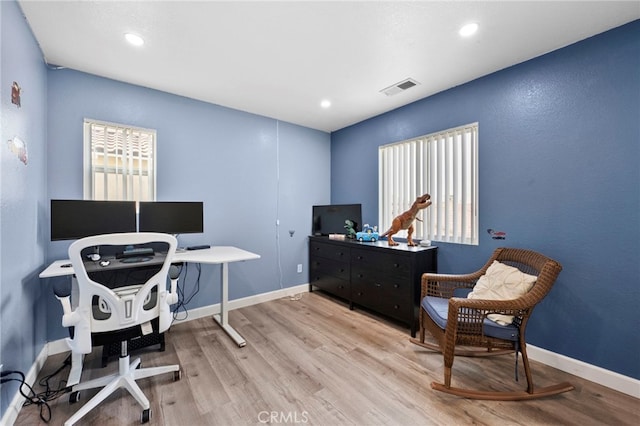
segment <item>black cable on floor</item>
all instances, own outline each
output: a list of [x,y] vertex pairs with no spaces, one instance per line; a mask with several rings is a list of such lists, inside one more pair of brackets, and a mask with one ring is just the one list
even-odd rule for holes
[[[55,400],[64,394],[70,392],[71,388],[66,385],[66,380],[61,380],[59,384],[64,384],[65,386],[57,389],[52,389],[49,383],[49,381],[67,367],[71,365],[71,357],[69,356],[64,362],[62,366],[58,368],[55,372],[42,378],[38,383],[41,386],[45,387],[45,391],[37,394],[32,387],[25,381],[25,375],[21,371],[13,370],[8,370],[0,373],[0,383],[12,381],[16,381],[20,383],[19,392],[25,399],[23,406],[36,405],[39,407],[40,411],[39,415],[42,421],[49,424],[52,414],[48,402]],[[22,387],[25,386],[29,389],[29,395],[25,394]],[[21,378],[8,377],[12,375],[17,375]]]

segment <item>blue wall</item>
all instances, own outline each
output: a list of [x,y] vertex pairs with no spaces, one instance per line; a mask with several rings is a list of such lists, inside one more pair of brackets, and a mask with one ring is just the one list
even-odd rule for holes
[[[473,122],[479,122],[480,246],[438,244],[440,272],[470,272],[478,269],[498,246],[528,247],[561,261],[564,269],[551,293],[536,310],[530,323],[527,339],[531,344],[635,378],[640,378],[640,320],[637,314],[640,297],[640,20],[346,128],[332,134],[331,193],[333,203],[362,202],[364,223],[378,223],[378,178],[377,165],[377,146]],[[486,232],[487,227],[507,232],[506,241],[493,241]]]
[[[229,299],[242,298],[309,282],[306,273],[297,273],[297,264],[303,264],[303,271],[309,270],[305,237],[311,233],[311,205],[330,202],[330,134],[255,115],[71,70],[48,70],[48,195],[51,199],[82,198],[83,118],[90,118],[156,129],[158,158],[157,200],[203,200],[205,208],[205,234],[187,234],[179,236],[179,243],[186,246],[198,244],[233,245],[260,254],[260,260],[230,266]],[[204,265],[199,293],[187,307],[196,308],[219,302],[219,266]],[[49,340],[61,338],[65,332],[60,325],[61,307],[51,294],[48,312]],[[65,258],[69,242],[51,242],[48,252],[48,260]],[[185,282],[191,289],[195,283],[195,274]],[[296,230],[291,238],[289,230]]]
[[[46,329],[43,312],[46,308],[44,296],[45,290],[37,276],[43,267],[47,242],[46,225],[47,221],[46,204],[46,72],[40,51],[16,3],[2,1],[0,5],[0,28],[1,51],[0,70],[0,138],[0,363],[4,364],[3,371],[12,370],[28,371],[46,342]],[[18,390],[18,382],[9,382],[0,386],[0,417]],[[13,141],[16,136],[26,144],[27,151],[26,164],[9,147],[8,141]],[[11,86],[15,80],[22,89],[21,107],[11,104]]]

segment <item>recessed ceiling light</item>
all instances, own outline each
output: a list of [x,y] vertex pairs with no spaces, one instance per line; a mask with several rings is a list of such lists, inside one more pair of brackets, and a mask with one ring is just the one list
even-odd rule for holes
[[478,24],[476,23],[469,23],[460,28],[459,33],[461,36],[466,37],[470,36],[476,33],[478,29]]
[[135,34],[131,33],[126,33],[125,36],[126,40],[131,44],[135,46],[141,46],[144,44],[144,40],[139,36]]
[[321,107],[327,109],[325,108],[329,108],[331,106],[331,102],[330,101],[325,99],[326,100],[322,100],[320,104]]

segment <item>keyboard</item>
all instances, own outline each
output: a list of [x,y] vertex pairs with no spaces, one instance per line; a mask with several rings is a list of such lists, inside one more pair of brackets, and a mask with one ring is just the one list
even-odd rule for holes
[[124,258],[119,261],[122,263],[137,263],[150,261],[154,257],[145,256],[141,256],[139,257],[130,257]]
[[122,254],[124,258],[125,257],[140,257],[146,255],[153,255],[154,253],[153,249],[151,248],[130,248],[132,249],[124,250]]

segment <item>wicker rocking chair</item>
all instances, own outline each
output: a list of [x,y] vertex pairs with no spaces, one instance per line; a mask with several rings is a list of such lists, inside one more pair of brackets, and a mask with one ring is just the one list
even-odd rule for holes
[[[486,264],[477,272],[465,275],[423,274],[422,281],[419,337],[410,341],[423,347],[440,352],[444,355],[444,383],[433,382],[430,386],[434,389],[466,398],[492,400],[526,400],[554,395],[575,389],[568,382],[537,389],[534,385],[528,358],[525,337],[526,326],[533,309],[548,293],[562,268],[559,263],[541,254],[529,250],[510,248],[497,248]],[[466,356],[488,356],[506,354],[516,352],[516,381],[517,377],[517,352],[521,352],[527,381],[527,389],[518,391],[485,391],[451,387],[452,366],[455,355]],[[511,300],[491,300],[467,297],[494,262],[498,261],[501,267],[514,267],[519,270],[511,270],[516,274],[527,274],[533,283],[531,288],[523,295]],[[506,315],[509,321],[498,323],[488,318],[495,318],[495,315]],[[426,342],[424,333],[428,330],[438,343]]]

